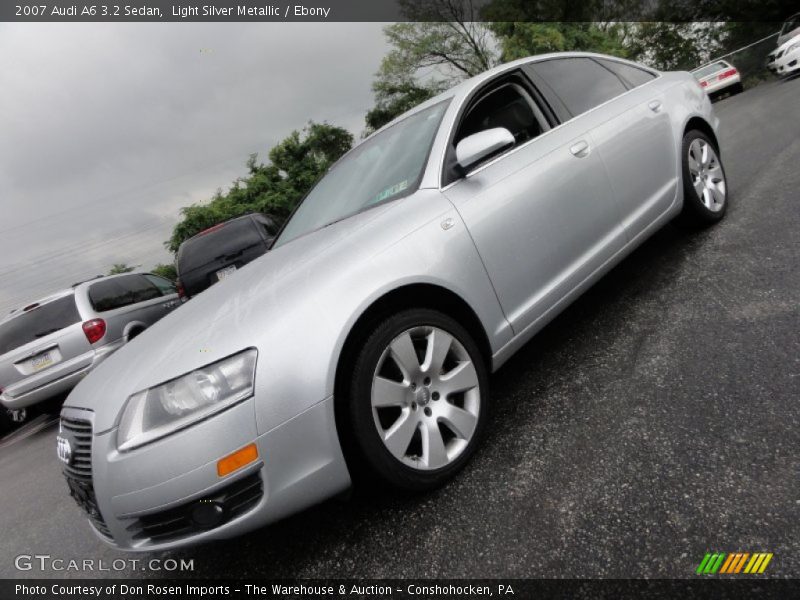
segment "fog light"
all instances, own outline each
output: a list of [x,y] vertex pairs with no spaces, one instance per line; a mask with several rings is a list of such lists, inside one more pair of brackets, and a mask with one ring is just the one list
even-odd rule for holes
[[210,500],[202,500],[193,506],[190,512],[190,516],[193,522],[198,526],[202,528],[212,528],[218,525],[223,521],[225,514],[225,508],[218,502]]
[[239,469],[253,462],[258,459],[258,452],[256,444],[252,443],[223,458],[218,461],[217,466],[218,477],[222,477]]

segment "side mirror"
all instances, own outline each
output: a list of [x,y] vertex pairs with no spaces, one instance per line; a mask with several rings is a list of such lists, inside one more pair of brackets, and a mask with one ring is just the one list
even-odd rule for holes
[[473,134],[461,140],[456,146],[456,158],[459,165],[466,171],[483,160],[515,144],[515,139],[509,130],[501,127],[486,130]]

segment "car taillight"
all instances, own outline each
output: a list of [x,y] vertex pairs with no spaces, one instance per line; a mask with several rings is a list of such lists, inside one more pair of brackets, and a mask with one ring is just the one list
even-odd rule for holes
[[738,74],[738,71],[734,68],[726,71],[722,73],[719,77],[719,79],[722,79],[733,76]]
[[176,283],[177,290],[179,297],[179,298],[184,299],[186,298],[186,294],[185,289],[181,281],[179,279]]
[[106,322],[102,319],[93,319],[82,323],[83,330],[89,342],[93,344],[101,339],[106,334]]
[[703,81],[701,82],[700,83],[701,87],[703,88],[707,87],[708,83],[707,81]]

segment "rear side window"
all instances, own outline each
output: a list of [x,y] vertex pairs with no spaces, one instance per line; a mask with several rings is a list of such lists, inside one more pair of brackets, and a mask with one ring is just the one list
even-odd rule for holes
[[0,325],[0,355],[77,323],[81,320],[75,303],[74,296],[70,294],[66,296],[21,313]]
[[98,282],[91,286],[88,293],[91,304],[96,311],[101,312],[112,310],[160,297],[161,293],[155,285],[140,275],[130,275]]
[[604,66],[616,74],[633,87],[638,87],[656,78],[655,74],[642,68],[616,61],[600,59],[596,59]]
[[616,75],[594,60],[587,58],[563,58],[532,63],[529,67],[544,80],[565,105],[572,115],[576,116],[626,92],[626,87]]
[[228,222],[218,228],[189,239],[180,246],[177,259],[178,273],[185,273],[194,269],[205,266],[217,260],[229,258],[245,249],[257,244],[263,244],[263,241],[252,219],[248,218]]
[[162,277],[151,274],[146,274],[142,276],[156,286],[162,295],[168,295],[177,293],[177,288],[172,282]]

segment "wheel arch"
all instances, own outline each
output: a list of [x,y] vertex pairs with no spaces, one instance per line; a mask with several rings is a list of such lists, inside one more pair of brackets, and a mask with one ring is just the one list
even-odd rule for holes
[[707,120],[699,116],[691,116],[684,127],[681,139],[691,130],[696,130],[700,131],[709,137],[713,143],[717,151],[718,156],[721,158],[721,151],[719,141],[713,128]]
[[349,362],[354,361],[359,341],[363,340],[381,320],[398,311],[413,308],[426,308],[440,311],[457,320],[473,335],[475,341],[488,368],[491,367],[492,351],[488,336],[482,323],[476,313],[466,300],[448,288],[432,283],[414,283],[404,285],[387,292],[373,301],[356,319],[345,339],[337,361],[334,389],[337,390],[342,379],[342,372]]
[[147,325],[145,323],[138,321],[133,321],[126,325],[123,333],[123,337],[126,342],[130,341],[135,337],[140,334],[147,329]]

